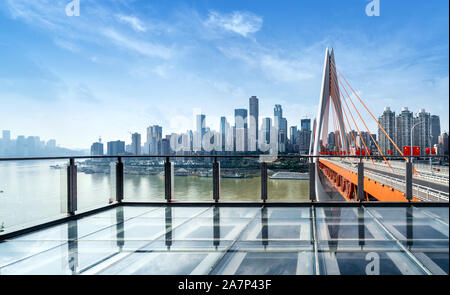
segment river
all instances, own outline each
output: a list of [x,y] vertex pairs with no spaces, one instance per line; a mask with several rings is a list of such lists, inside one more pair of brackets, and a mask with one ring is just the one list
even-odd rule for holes
[[[22,161],[0,162],[0,229],[9,230],[61,216],[61,208],[66,200],[66,175],[64,169],[52,169],[51,165],[64,165],[67,161],[53,161]],[[78,210],[84,210],[108,204],[113,193],[109,174],[96,173],[88,174],[78,171],[77,179]],[[164,177],[159,175],[136,175],[124,174],[124,201],[164,201]],[[212,201],[212,178],[195,176],[175,176],[174,185],[174,201]],[[221,178],[221,201],[260,201],[260,176],[252,178]],[[309,192],[309,182],[305,180],[280,180],[268,179],[268,201],[307,201]]]

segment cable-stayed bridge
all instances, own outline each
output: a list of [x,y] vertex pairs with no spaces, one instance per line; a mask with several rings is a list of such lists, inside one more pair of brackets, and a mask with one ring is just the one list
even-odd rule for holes
[[[333,49],[326,48],[321,90],[317,117],[314,123],[310,149],[310,153],[315,157],[315,190],[320,201],[344,199],[348,201],[358,200],[399,201],[449,201],[449,173],[448,166],[417,164],[413,163],[413,157],[408,153],[413,151],[413,147],[406,147],[402,150],[378,121],[369,109],[367,105],[336,66]],[[389,141],[389,145],[395,148],[391,150],[383,151],[369,130],[367,118],[374,120],[379,128]],[[329,131],[333,131],[335,147],[332,151],[327,150]],[[321,158],[320,155],[335,155],[336,157]],[[372,150],[370,142],[376,146],[376,150]]]

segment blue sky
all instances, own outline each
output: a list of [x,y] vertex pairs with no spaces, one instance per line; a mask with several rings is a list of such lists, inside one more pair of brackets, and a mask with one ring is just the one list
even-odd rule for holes
[[[130,141],[130,131],[144,133],[147,126],[155,124],[163,125],[163,133],[182,132],[193,128],[193,115],[200,111],[206,114],[206,124],[218,130],[220,116],[225,115],[233,123],[233,108],[248,108],[248,98],[256,94],[260,99],[260,116],[272,116],[274,104],[282,104],[289,125],[300,125],[300,118],[315,116],[319,98],[323,58],[326,47],[334,47],[337,65],[375,114],[379,115],[386,105],[399,112],[404,105],[416,112],[420,107],[440,116],[443,130],[449,130],[449,62],[448,1],[400,1],[380,0],[380,17],[369,17],[364,13],[368,0],[314,1],[156,1],[80,0],[80,16],[68,17],[64,10],[70,0],[4,0],[0,5],[0,129],[11,129],[14,135],[39,135],[44,139],[55,138],[60,145],[75,148],[86,148],[100,136],[106,141],[120,139]],[[377,123],[371,122],[368,126],[375,132]]]

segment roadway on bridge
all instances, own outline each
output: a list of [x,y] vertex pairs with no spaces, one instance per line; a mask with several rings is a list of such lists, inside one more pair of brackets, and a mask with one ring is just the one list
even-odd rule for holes
[[[413,184],[416,184],[434,189],[438,191],[449,193],[449,186],[428,181],[420,179],[414,178],[413,176]],[[367,170],[386,175],[393,178],[399,179],[404,181],[405,177],[404,175],[400,175],[389,172],[383,171],[385,170],[380,170],[372,168],[365,166],[364,169]]]

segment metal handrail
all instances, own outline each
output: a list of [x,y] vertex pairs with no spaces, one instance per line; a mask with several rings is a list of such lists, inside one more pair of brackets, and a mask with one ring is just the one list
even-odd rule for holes
[[[413,195],[418,198],[425,201],[430,201],[432,197],[440,201],[449,201],[449,193],[430,188],[413,182],[412,186],[413,190]],[[390,177],[390,176],[372,171],[364,172],[365,176],[369,178],[396,189],[402,192],[406,192],[406,181],[402,179]],[[357,168],[352,165],[357,163],[341,161],[336,164],[344,165],[346,169],[347,169],[357,174]],[[414,193],[415,188],[415,195]]]
[[[394,159],[399,159],[399,156],[391,156],[383,155],[385,156],[370,155],[372,156],[364,155],[317,155],[295,154],[278,154],[274,155],[268,154],[250,154],[228,155],[220,154],[198,155],[172,155],[110,155],[94,156],[90,155],[82,156],[65,156],[43,157],[22,157],[0,158],[0,161],[11,161],[44,160],[53,160],[76,159],[104,159],[111,158],[109,159],[120,158],[175,158],[256,158],[265,157],[288,158],[339,158],[343,159],[347,158],[354,159]],[[448,158],[450,155],[432,155],[436,158]],[[406,158],[422,158],[419,156],[403,156]]]

